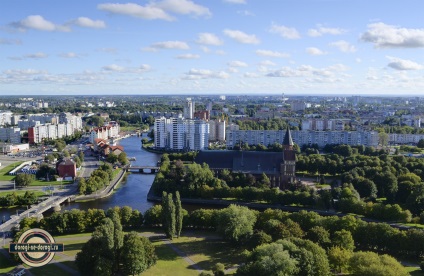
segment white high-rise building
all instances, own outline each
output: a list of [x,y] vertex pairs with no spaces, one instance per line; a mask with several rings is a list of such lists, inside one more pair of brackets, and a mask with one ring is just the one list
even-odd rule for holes
[[225,137],[226,125],[225,121],[217,120],[212,120],[210,121],[209,122],[209,127],[210,131],[209,136],[209,141],[225,141]]
[[0,126],[11,125],[12,123],[12,119],[13,113],[10,111],[0,111]]
[[192,98],[187,98],[185,104],[184,102],[183,111],[183,117],[187,119],[192,119],[194,118],[195,106],[195,102],[190,99]]
[[193,120],[181,118],[168,118],[162,117],[155,120],[154,129],[154,142],[156,148],[176,150],[202,150],[208,147],[209,133],[209,126],[205,121],[199,120]]

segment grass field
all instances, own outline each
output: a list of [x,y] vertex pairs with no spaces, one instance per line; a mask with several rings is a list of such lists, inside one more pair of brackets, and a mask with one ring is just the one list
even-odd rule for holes
[[54,185],[52,186],[64,185],[73,184],[73,181],[47,181],[39,180],[35,180],[28,186],[47,186]]
[[[37,191],[29,190],[28,191],[28,192],[32,192],[37,196],[41,196],[45,195],[45,193],[41,191]],[[18,190],[14,192],[17,194],[18,195],[24,195],[27,191],[23,190]],[[7,194],[12,194],[13,192],[0,192],[0,197],[3,197],[9,195]]]
[[0,181],[11,181],[13,180],[15,176],[11,175],[8,175],[8,173],[16,167],[23,163],[23,161],[20,161],[9,165],[5,167],[0,170]]
[[[185,236],[173,240],[172,244],[192,260],[196,265],[202,269],[210,272],[213,265],[219,262],[223,263],[227,268],[233,267],[241,262],[241,253],[243,249],[236,249],[228,243],[219,238],[214,232],[192,231],[194,232],[187,232]],[[154,236],[151,239],[156,251],[158,258],[157,264],[144,272],[143,275],[152,276],[168,275],[183,276],[199,275],[199,271],[197,270],[182,257],[177,254],[171,247],[162,240],[163,236]],[[78,270],[74,262],[69,259],[73,259],[83,246],[91,237],[91,233],[56,236],[54,238],[57,243],[64,243],[65,251],[55,255],[54,260],[76,271]],[[30,272],[35,275],[70,275],[64,270],[57,265],[51,263],[43,267],[37,268],[31,268]],[[16,264],[10,263],[5,257],[0,254],[0,273],[6,273],[13,269]],[[163,233],[156,230],[150,230],[138,233],[148,236]]]

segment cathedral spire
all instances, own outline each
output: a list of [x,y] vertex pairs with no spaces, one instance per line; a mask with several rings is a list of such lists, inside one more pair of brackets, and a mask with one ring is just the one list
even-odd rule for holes
[[286,149],[292,150],[293,148],[294,143],[293,142],[291,134],[289,127],[288,125],[287,127],[286,134],[285,134],[283,142],[283,148]]

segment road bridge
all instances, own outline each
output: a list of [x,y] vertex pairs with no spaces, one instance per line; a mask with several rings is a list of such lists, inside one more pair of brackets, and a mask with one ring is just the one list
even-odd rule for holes
[[148,174],[147,173],[153,174],[158,172],[159,171],[159,167],[155,166],[130,166],[125,169],[129,172],[136,173]]

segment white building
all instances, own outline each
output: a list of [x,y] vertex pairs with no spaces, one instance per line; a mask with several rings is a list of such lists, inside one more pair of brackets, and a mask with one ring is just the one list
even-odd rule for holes
[[51,140],[59,139],[64,137],[71,136],[75,133],[75,130],[71,124],[40,124],[38,123],[34,126],[28,128],[28,139],[30,144],[38,144],[43,142],[43,139],[53,139]]
[[20,129],[20,128],[13,127],[5,128],[0,127],[0,141],[12,143],[16,144],[21,142]]
[[[300,146],[306,145],[317,144],[321,147],[323,147],[328,144],[336,144],[359,145],[371,146],[376,147],[378,144],[378,132],[372,131],[292,131],[292,137],[294,142]],[[276,131],[272,130],[240,130],[236,131],[228,131],[227,133],[226,142],[227,148],[232,148],[241,142],[246,143],[249,145],[256,145],[261,144],[267,146],[275,143],[279,143],[281,144],[284,139],[285,131],[281,130]]]
[[12,125],[12,119],[13,113],[10,111],[0,111],[0,126],[11,125]]
[[94,143],[96,138],[97,139],[107,139],[119,137],[120,127],[118,123],[114,121],[110,121],[107,125],[100,127],[92,129],[90,133],[90,143]]
[[190,99],[192,98],[187,98],[185,104],[184,102],[183,111],[183,117],[187,119],[192,119],[194,118],[195,106],[195,102]]
[[344,130],[344,124],[342,120],[328,119],[308,119],[303,121],[301,126],[303,131],[313,130],[314,131],[324,131],[329,130],[333,131],[335,130],[340,131]]
[[225,141],[225,136],[226,126],[225,119],[224,121],[218,120],[212,120],[210,121],[209,122],[209,141]]
[[162,117],[155,120],[154,129],[154,142],[156,148],[176,150],[202,150],[208,147],[209,133],[209,125],[207,122],[200,120],[193,120],[181,118],[168,118]]
[[389,144],[416,144],[420,141],[418,140],[424,139],[424,134],[400,134],[392,133],[390,134],[389,135]]

